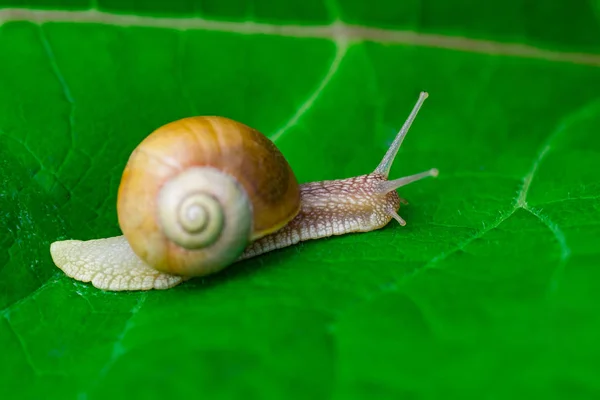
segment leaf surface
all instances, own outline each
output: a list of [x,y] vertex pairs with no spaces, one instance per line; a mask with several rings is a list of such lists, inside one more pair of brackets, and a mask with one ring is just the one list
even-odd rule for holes
[[[363,399],[507,398],[517,393],[529,398],[598,398],[599,320],[600,158],[600,59],[598,6],[562,2],[536,6],[515,0],[488,6],[476,1],[449,6],[442,2],[303,2],[272,4],[266,0],[218,2],[146,2],[98,0],[90,12],[90,3],[76,0],[0,1],[0,14],[0,260],[0,343],[4,351],[0,388],[11,397],[77,399],[190,397],[200,394],[206,398]],[[438,167],[441,176],[404,187],[399,193],[411,203],[399,211],[408,224],[401,228],[395,221],[378,231],[307,242],[234,265],[216,276],[192,280],[166,291],[107,293],[67,277],[51,263],[49,244],[60,239],[89,239],[119,235],[115,201],[120,176],[129,154],[148,133],[167,122],[193,114],[224,115],[248,124],[272,138],[290,162],[300,182],[348,177],[369,172],[377,165],[423,89],[430,95],[400,150],[392,178]]]

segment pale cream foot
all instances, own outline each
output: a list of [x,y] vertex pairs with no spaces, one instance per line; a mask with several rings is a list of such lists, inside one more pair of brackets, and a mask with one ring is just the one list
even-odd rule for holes
[[68,276],[82,282],[90,282],[98,289],[113,291],[130,291],[160,289],[167,289],[177,285],[189,278],[163,273],[152,268],[143,262],[132,250],[124,236],[115,237],[84,241],[80,240],[68,240],[53,242],[50,247],[51,256],[55,264]]

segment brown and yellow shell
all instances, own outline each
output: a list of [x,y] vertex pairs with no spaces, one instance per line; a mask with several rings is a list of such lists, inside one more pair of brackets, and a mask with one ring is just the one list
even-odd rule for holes
[[[157,129],[145,138],[132,153],[124,170],[118,192],[117,208],[120,227],[136,255],[156,269],[168,273],[191,276],[205,275],[223,268],[236,259],[250,242],[280,229],[296,216],[300,209],[300,189],[296,178],[290,166],[276,146],[260,132],[239,122],[224,117],[202,116],[181,119],[167,124]],[[166,232],[174,215],[189,215],[201,222],[192,222],[193,231],[208,226],[222,224],[225,228],[213,237],[181,242],[173,241]],[[209,193],[188,212],[180,210],[188,193]],[[222,205],[230,208],[219,216],[211,215]],[[169,204],[169,211],[161,211],[164,204]]]

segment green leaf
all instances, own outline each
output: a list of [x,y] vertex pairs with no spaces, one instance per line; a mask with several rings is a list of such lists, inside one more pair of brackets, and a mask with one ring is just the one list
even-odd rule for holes
[[[3,357],[0,386],[8,398],[104,399],[119,396],[130,398],[283,398],[498,399],[516,395],[543,399],[599,398],[600,270],[600,180],[597,175],[600,156],[600,8],[597,3],[550,2],[533,6],[523,1],[495,2],[351,2],[191,1],[147,2],[100,0],[90,3],[77,0],[0,0],[0,39],[0,335]],[[437,166],[441,176],[410,185],[399,191],[411,204],[399,210],[408,226],[391,223],[381,230],[307,242],[230,266],[217,276],[192,280],[167,291],[105,292],[67,277],[51,262],[49,244],[59,239],[92,239],[120,234],[116,216],[116,190],[128,155],[149,132],[170,121],[194,114],[220,114],[251,125],[273,139],[291,163],[300,182],[348,177],[369,172],[377,165],[423,89],[430,95],[402,146],[391,175],[397,178]]]

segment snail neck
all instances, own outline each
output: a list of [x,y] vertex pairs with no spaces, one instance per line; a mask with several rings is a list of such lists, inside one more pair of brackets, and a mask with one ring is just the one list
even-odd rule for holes
[[301,209],[297,216],[281,229],[255,241],[248,246],[238,260],[247,259],[273,250],[290,246],[303,241],[356,232],[366,232],[382,228],[397,216],[396,212],[405,200],[400,198],[394,188],[386,186],[386,177],[377,173],[373,173],[345,179],[321,181],[305,183],[300,185]]

